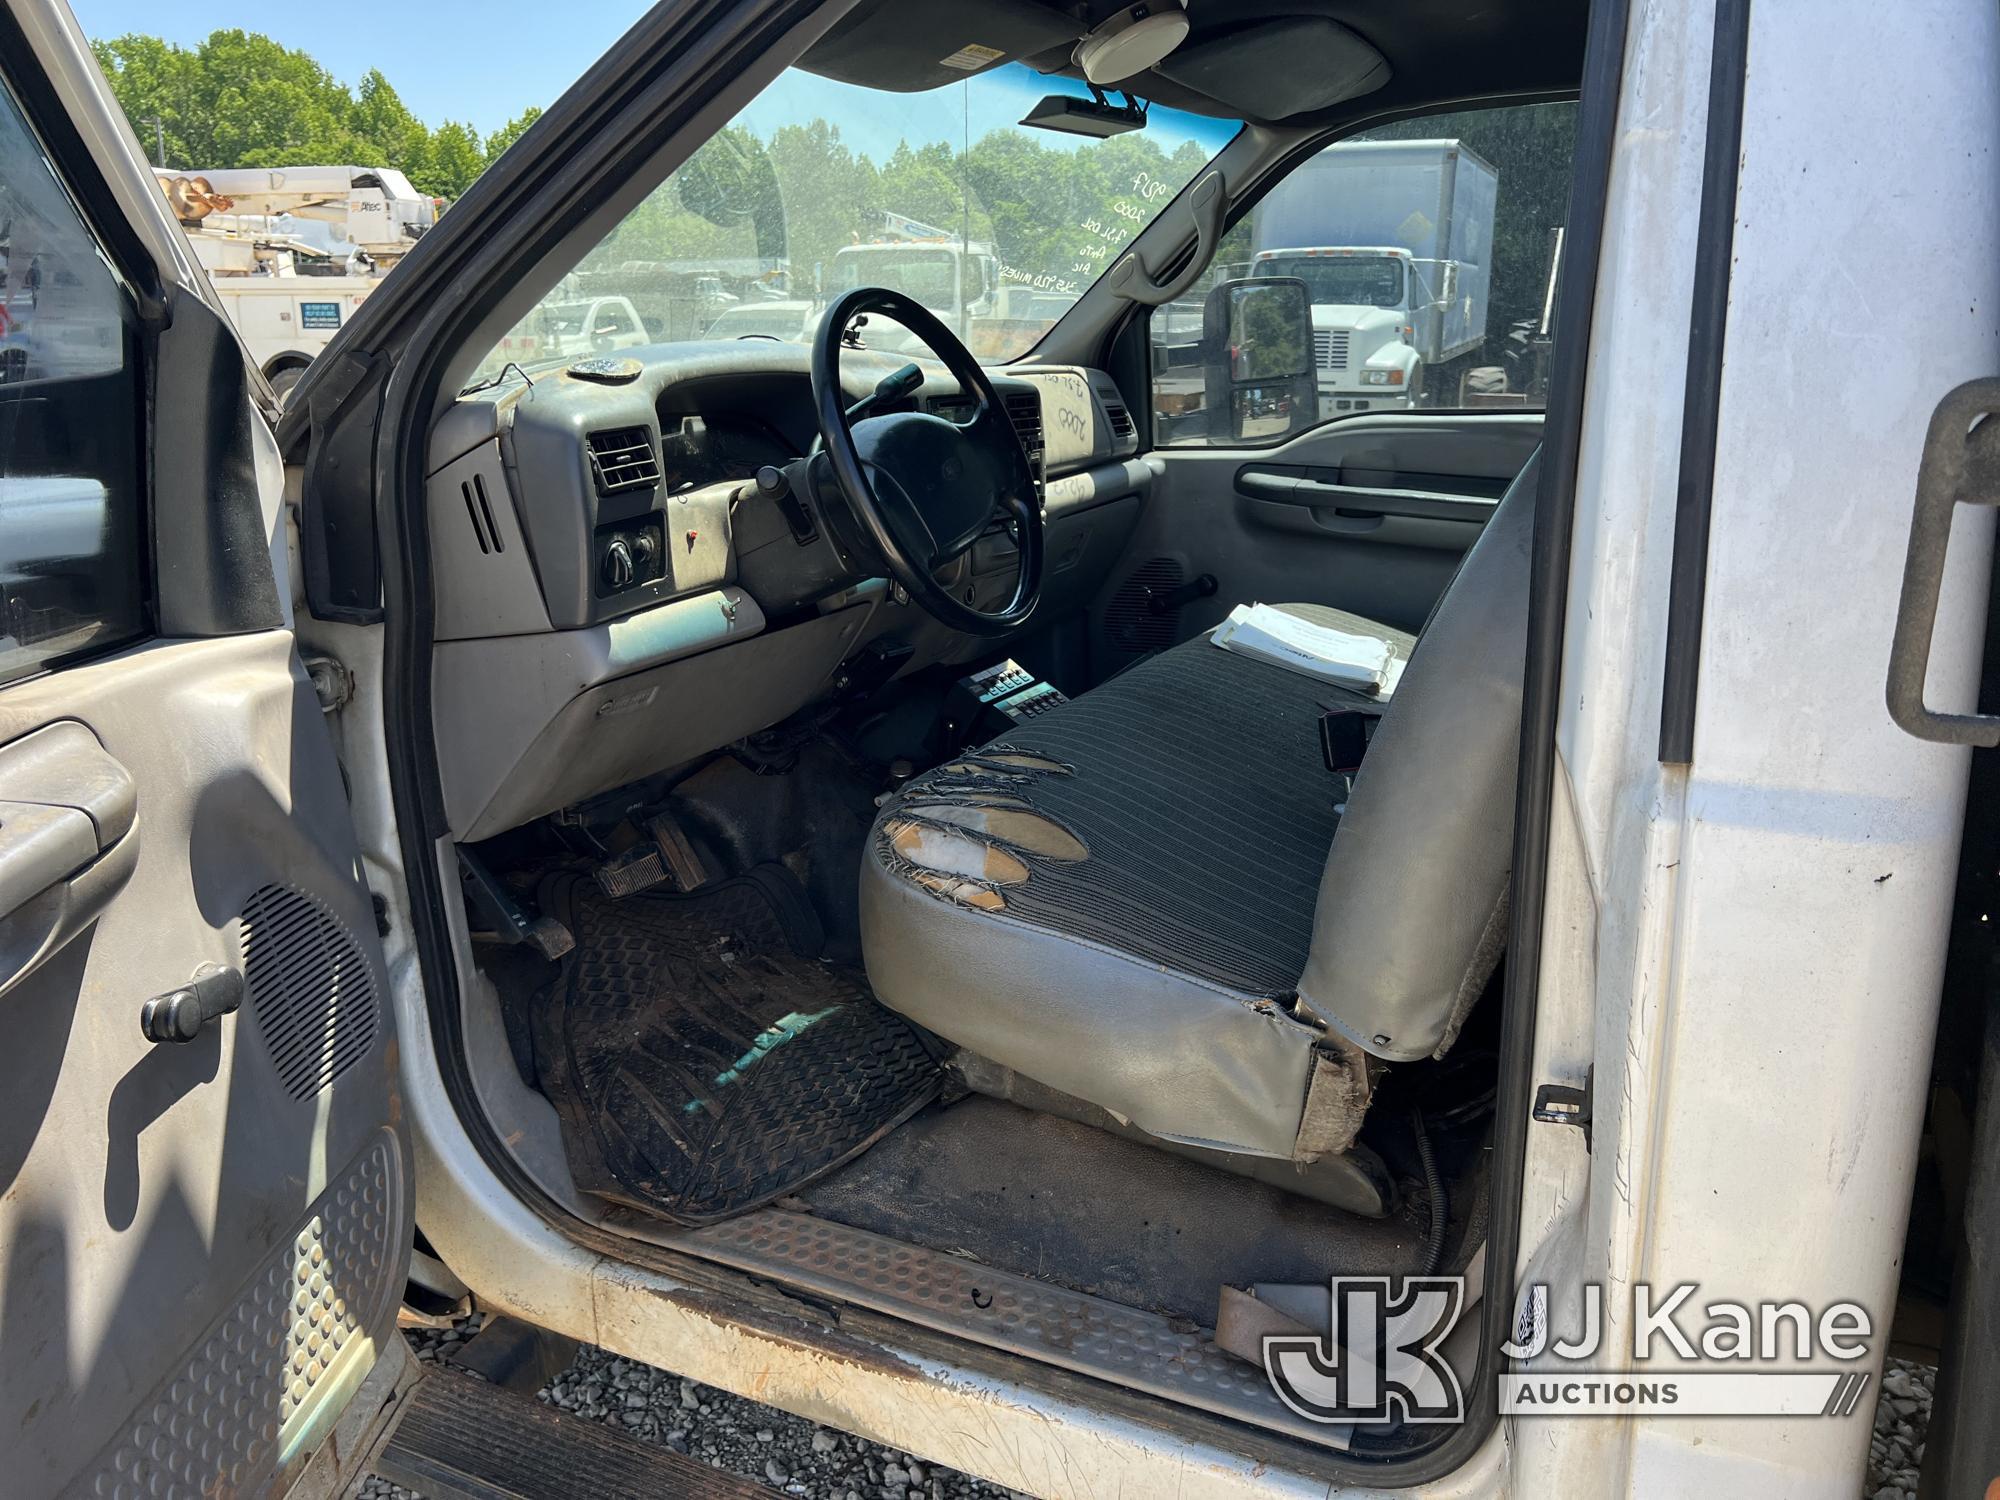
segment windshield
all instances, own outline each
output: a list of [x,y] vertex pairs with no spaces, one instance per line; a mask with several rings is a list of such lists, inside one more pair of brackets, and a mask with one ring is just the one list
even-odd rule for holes
[[1257,260],[1253,273],[1257,276],[1298,278],[1306,281],[1310,302],[1315,305],[1351,305],[1396,308],[1403,305],[1403,265],[1396,258],[1281,254]]
[[954,249],[922,249],[887,246],[848,246],[835,252],[831,292],[835,295],[860,286],[889,286],[902,291],[939,313],[951,313],[966,294],[977,297],[978,287],[959,287],[964,258]]
[[[789,70],[630,213],[487,357],[481,374],[599,351],[614,336],[580,325],[578,301],[617,296],[636,310],[648,342],[764,336],[808,341],[828,300],[858,285],[884,285],[922,301],[984,361],[1004,361],[1027,351],[1234,134],[1240,125],[1153,106],[1145,129],[1099,140],[1018,125],[1031,106],[1050,92],[1082,95],[1080,85],[1010,64],[931,92],[891,94]],[[878,318],[860,334],[867,345],[904,353],[909,336]]]

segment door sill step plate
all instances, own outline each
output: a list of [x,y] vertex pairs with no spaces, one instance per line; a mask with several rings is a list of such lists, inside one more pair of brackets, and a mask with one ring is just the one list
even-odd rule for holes
[[596,1422],[572,1416],[525,1396],[435,1366],[427,1370],[405,1401],[395,1430],[374,1461],[373,1473],[434,1500],[568,1500],[580,1496],[666,1496],[713,1497],[717,1500],[772,1500],[777,1491]]
[[934,1330],[1323,1446],[1346,1450],[1352,1427],[1308,1422],[1282,1405],[1262,1370],[1220,1351],[1208,1330],[806,1214],[769,1208],[694,1231],[644,1233],[649,1240],[845,1302],[857,1304]]

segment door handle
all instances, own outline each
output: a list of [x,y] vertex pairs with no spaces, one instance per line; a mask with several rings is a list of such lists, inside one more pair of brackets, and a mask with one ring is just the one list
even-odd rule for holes
[[93,862],[100,853],[95,828],[81,809],[0,799],[0,917],[15,914]]
[[1945,395],[1933,412],[1924,443],[1888,671],[1887,706],[1894,721],[1912,736],[1933,742],[1989,747],[2000,745],[2000,716],[1938,713],[1925,706],[1923,694],[1940,596],[1952,517],[1957,503],[2000,507],[2000,401],[2000,377],[1969,380]]
[[96,919],[129,878],[138,859],[137,790],[130,775],[83,723],[63,720],[0,747],[0,994],[7,990]]

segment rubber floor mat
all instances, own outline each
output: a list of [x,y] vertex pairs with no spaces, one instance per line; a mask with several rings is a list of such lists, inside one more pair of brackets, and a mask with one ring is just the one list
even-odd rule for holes
[[543,886],[542,907],[568,925],[577,942],[535,1018],[538,1081],[561,1115],[566,1155],[580,1189],[687,1225],[708,1223],[759,1206],[850,1160],[932,1099],[941,1084],[940,1066],[917,1028],[873,1000],[856,975],[819,961],[820,929],[796,880],[781,866],[766,866],[687,895],[647,892],[612,900],[588,875],[556,874]]

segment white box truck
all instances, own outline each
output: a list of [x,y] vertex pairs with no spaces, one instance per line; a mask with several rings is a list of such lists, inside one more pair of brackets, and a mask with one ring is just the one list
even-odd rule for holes
[[1428,385],[1435,403],[1454,404],[1461,367],[1477,359],[1485,341],[1498,176],[1494,167],[1458,140],[1348,142],[1327,148],[1284,180],[1252,210],[1252,276],[1297,276],[1307,283],[1312,301],[1321,415],[1418,406]]

